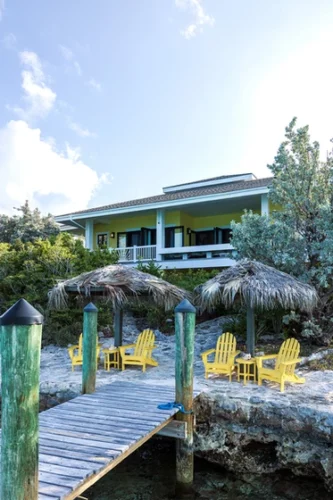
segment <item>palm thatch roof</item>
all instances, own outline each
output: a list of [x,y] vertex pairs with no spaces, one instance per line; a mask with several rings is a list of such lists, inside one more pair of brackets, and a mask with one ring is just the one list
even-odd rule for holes
[[185,298],[187,297],[187,292],[161,279],[147,273],[142,272],[135,268],[121,265],[110,265],[91,271],[58,283],[49,293],[49,307],[52,309],[63,309],[67,307],[68,303],[68,293],[75,293],[89,298],[93,295],[102,295],[112,303],[114,309],[124,307],[129,301],[138,299],[143,296],[147,296],[156,304],[163,307],[167,310],[172,308]]
[[232,306],[236,300],[245,306],[255,309],[268,310],[280,308],[285,309],[297,309],[310,312],[316,306],[318,299],[316,291],[312,286],[308,285],[293,277],[272,267],[263,264],[257,261],[242,260],[235,265],[225,270],[195,289],[199,306],[201,310],[211,310],[217,305],[221,303],[227,307]]

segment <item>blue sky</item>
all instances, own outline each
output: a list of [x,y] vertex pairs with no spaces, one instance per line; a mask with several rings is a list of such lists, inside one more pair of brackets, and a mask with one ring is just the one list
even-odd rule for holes
[[28,198],[32,205],[56,214],[159,193],[163,186],[219,175],[252,171],[259,177],[269,175],[266,165],[272,161],[283,138],[284,128],[294,115],[299,118],[299,125],[309,124],[313,138],[320,141],[324,152],[328,151],[333,133],[332,66],[333,26],[333,4],[331,0],[280,0],[274,3],[263,0],[112,0],[29,0],[0,0],[0,49],[1,67],[0,90],[0,169],[1,175],[0,212],[9,212]]

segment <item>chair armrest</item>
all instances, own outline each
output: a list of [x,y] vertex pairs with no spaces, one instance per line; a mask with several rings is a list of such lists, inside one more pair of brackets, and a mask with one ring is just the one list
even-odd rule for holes
[[74,345],[72,346],[71,346],[67,348],[70,358],[71,358],[72,360],[75,355],[75,351],[79,350],[79,346],[78,345]]
[[210,349],[202,353],[201,352],[201,356],[202,358],[207,357],[211,354],[215,353],[216,351],[216,349],[214,348],[212,349]]
[[130,345],[119,346],[119,351],[121,356],[125,355],[126,354],[126,350],[128,349],[132,349],[136,347],[136,344],[128,344]]
[[301,360],[301,358],[296,358],[296,359],[283,362],[281,362],[281,365],[287,366],[295,364],[300,362]]
[[262,368],[262,365],[263,361],[267,360],[276,359],[278,355],[276,354],[272,355],[267,355],[255,357],[256,362],[257,366],[258,369]]

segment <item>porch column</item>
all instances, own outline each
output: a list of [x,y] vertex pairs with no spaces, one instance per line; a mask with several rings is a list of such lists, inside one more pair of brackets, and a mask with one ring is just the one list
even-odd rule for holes
[[164,210],[160,209],[155,213],[157,214],[156,223],[156,260],[161,262],[162,258],[162,254],[160,253],[161,249],[165,249],[165,214]]
[[93,220],[87,220],[85,224],[85,248],[92,250],[94,249],[93,238]]
[[261,197],[261,215],[269,215],[269,205],[268,194],[262,194]]

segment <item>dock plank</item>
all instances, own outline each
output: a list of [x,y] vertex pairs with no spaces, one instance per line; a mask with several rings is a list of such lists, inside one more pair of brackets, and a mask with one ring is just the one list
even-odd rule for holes
[[41,413],[39,417],[40,428],[39,437],[39,500],[74,500],[97,481],[172,421],[178,409],[162,410],[157,409],[157,404],[174,401],[175,394],[172,387],[118,381],[102,387],[93,394],[81,396]]

